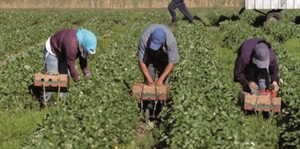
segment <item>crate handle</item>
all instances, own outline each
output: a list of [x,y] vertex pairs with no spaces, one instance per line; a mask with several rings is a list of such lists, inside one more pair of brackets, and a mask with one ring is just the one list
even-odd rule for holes
[[[46,83],[45,79],[46,81],[47,79],[47,75],[45,75],[46,78],[44,79],[40,79],[44,82],[43,89],[43,94],[44,102],[45,106],[47,106],[46,101],[46,94],[45,90],[47,89],[45,89]],[[59,102],[60,96],[60,81],[61,79],[56,80],[58,81],[58,97],[57,98]],[[50,74],[53,75],[60,75],[58,71],[47,71],[46,74],[51,73],[49,72],[53,72],[56,74]],[[51,81],[52,81],[52,79],[48,79]]]

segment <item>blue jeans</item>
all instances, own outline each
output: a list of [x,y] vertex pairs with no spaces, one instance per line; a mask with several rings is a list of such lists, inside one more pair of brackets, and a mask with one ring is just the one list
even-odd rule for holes
[[194,19],[187,9],[185,4],[184,1],[185,0],[172,0],[169,4],[168,9],[170,13],[172,18],[172,22],[177,22],[176,14],[175,9],[178,8],[191,23]]
[[[51,54],[44,48],[44,58],[45,70],[49,75],[56,74],[59,72],[59,74],[68,74],[68,66],[66,61],[59,60],[57,57]],[[43,100],[49,101],[49,100],[51,96],[51,92],[46,92],[45,95],[45,99]],[[65,97],[63,96],[67,95],[67,92],[61,92],[60,94],[60,98]]]

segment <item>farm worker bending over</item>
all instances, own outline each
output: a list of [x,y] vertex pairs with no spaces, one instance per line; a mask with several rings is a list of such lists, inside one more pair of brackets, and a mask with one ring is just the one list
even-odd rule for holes
[[248,92],[252,92],[253,93],[259,89],[269,88],[269,81],[271,81],[274,90],[277,91],[279,90],[278,84],[279,82],[279,75],[278,77],[279,68],[274,50],[271,48],[270,44],[263,39],[259,38],[252,38],[244,41],[239,48],[235,64],[234,73],[234,81],[239,83],[243,86],[243,91]]
[[170,24],[168,25],[173,26],[177,25],[177,19],[175,10],[177,7],[192,24],[195,20],[189,12],[186,7],[184,0],[173,0],[169,3],[168,8],[168,9],[172,18],[172,20]]
[[[175,64],[179,62],[179,57],[176,39],[170,29],[165,26],[158,24],[152,24],[145,29],[140,39],[138,47],[138,62],[140,69],[144,76],[144,80],[145,84],[152,85],[157,85],[168,84],[168,77],[169,73],[174,69]],[[155,84],[155,70],[158,74],[158,79]]]
[[[45,44],[44,53],[44,57],[45,69],[48,74],[55,74],[58,72],[61,74],[70,74],[73,80],[76,82],[79,80],[79,75],[75,67],[75,62],[78,57],[79,59],[80,68],[85,76],[90,76],[91,74],[88,68],[88,64],[87,60],[88,54],[95,54],[97,45],[97,39],[94,33],[86,29],[80,29],[76,30],[72,29],[65,29],[60,31],[49,37]],[[49,105],[49,100],[52,92],[46,92],[46,101]],[[67,94],[65,93],[61,93],[60,98]]]

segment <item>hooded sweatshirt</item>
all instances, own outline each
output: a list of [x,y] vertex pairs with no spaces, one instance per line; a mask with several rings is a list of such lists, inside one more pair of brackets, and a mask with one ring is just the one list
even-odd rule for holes
[[[243,87],[247,86],[249,81],[253,81],[257,83],[258,81],[256,77],[258,75],[254,73],[259,72],[259,68],[252,62],[253,53],[255,46],[259,43],[257,42],[264,39],[258,38],[252,38],[244,41],[241,45],[238,50],[238,55],[235,62],[234,73],[234,82],[239,82]],[[279,68],[274,50],[270,47],[270,64],[268,68],[268,71],[271,78],[271,81],[276,81],[279,85],[279,75],[278,77]]]
[[81,69],[84,74],[88,72],[89,72],[89,70],[87,64],[87,57],[83,57],[80,49],[79,42],[76,36],[76,34],[77,30],[71,29],[64,29],[51,36],[50,40],[51,50],[54,55],[56,55],[59,61],[66,61],[68,65],[68,68],[72,77],[74,81],[78,81],[79,77],[79,75],[75,67],[75,62],[78,57],[80,66]]

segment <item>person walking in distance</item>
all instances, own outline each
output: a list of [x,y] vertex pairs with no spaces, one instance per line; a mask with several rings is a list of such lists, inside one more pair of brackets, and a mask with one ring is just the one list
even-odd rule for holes
[[189,21],[189,22],[193,23],[195,20],[188,10],[187,9],[186,5],[185,4],[184,0],[173,0],[169,3],[168,8],[168,9],[171,15],[172,19],[170,24],[168,25],[173,26],[177,25],[177,18],[175,10],[177,7],[180,10]]

